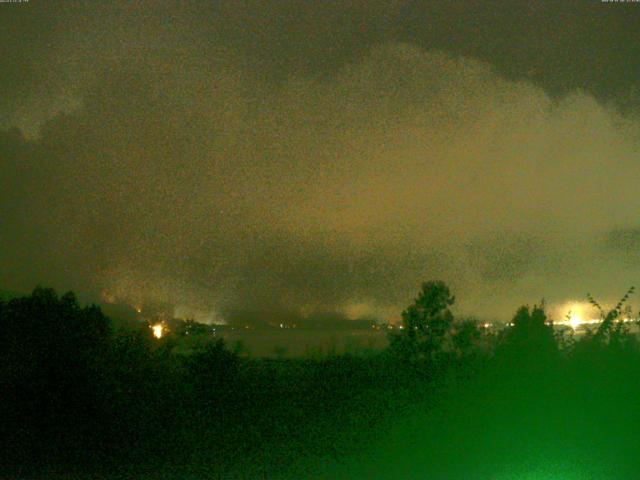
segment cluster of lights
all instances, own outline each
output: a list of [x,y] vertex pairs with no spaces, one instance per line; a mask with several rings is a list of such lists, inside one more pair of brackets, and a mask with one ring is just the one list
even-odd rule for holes
[[[556,325],[565,325],[570,326],[573,330],[577,330],[582,325],[591,325],[601,323],[601,319],[586,319],[579,313],[571,309],[565,321],[556,322]],[[155,338],[159,339],[163,337],[166,327],[161,323],[150,325],[151,329]],[[392,324],[380,325],[375,324],[371,327],[377,330],[381,328],[392,329],[396,328],[400,329],[404,329],[404,325],[393,326]],[[282,323],[277,325],[280,329],[291,328],[296,328],[296,324],[290,325]],[[627,317],[617,320],[624,323],[636,321],[634,319]],[[484,323],[479,326],[486,329],[494,326],[490,323]],[[510,322],[505,325],[508,327],[513,327],[514,323]],[[141,308],[136,306],[136,311],[141,312]],[[212,331],[215,335],[217,329],[213,328]],[[246,325],[243,327],[246,329],[252,328]],[[579,307],[577,310],[580,311]]]
[[153,332],[154,337],[158,339],[162,338],[164,329],[162,324],[156,324],[151,326],[151,328]]
[[[590,325],[602,323],[602,319],[584,319],[576,315],[571,315],[568,321],[561,322],[557,322],[557,324],[562,325],[567,325],[575,330],[582,325]],[[631,318],[626,317],[621,319],[616,319],[616,322],[620,322],[625,323],[633,322],[636,320]]]
[[[274,324],[270,323],[271,326],[282,329],[293,329],[297,328],[297,324],[293,323],[294,324],[288,324],[284,323]],[[246,325],[243,327],[246,329],[253,329],[253,327]]]
[[568,325],[575,330],[582,325],[587,325],[600,323],[600,319],[584,319],[581,315],[571,313],[567,321],[563,322],[558,322],[561,324]]

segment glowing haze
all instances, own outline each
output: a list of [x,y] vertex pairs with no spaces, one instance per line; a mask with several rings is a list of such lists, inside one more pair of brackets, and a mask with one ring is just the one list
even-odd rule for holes
[[[563,45],[555,12],[528,12],[549,28],[545,35],[523,30],[522,51],[508,51],[492,28],[485,37],[466,38],[473,18],[444,6],[441,15],[461,21],[448,31],[429,5],[407,13],[405,2],[356,2],[354,7],[253,5],[193,3],[177,8],[126,2],[117,5],[51,6],[29,4],[2,7],[14,35],[1,43],[12,47],[1,89],[9,94],[0,104],[0,288],[27,290],[40,283],[134,305],[160,304],[203,321],[220,322],[233,314],[267,318],[287,314],[307,317],[324,311],[349,318],[398,316],[425,279],[443,279],[458,296],[459,312],[506,319],[521,304],[542,299],[562,305],[589,292],[604,302],[617,300],[640,275],[640,195],[640,138],[634,65],[606,89],[606,79],[584,67],[592,57]],[[629,45],[606,43],[592,46],[602,69],[624,66],[612,52]],[[604,11],[591,10],[572,20],[578,39],[591,39],[591,20]],[[443,32],[438,38],[420,34],[420,28]],[[605,34],[618,20],[603,16]],[[422,13],[426,20],[422,28],[414,20]]]

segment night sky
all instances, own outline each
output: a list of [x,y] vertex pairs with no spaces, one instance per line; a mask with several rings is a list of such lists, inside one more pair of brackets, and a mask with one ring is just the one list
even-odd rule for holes
[[78,292],[87,298],[139,306],[160,304],[201,321],[223,320],[241,311],[261,318],[334,312],[337,316],[395,318],[412,301],[422,280],[443,279],[457,296],[457,312],[507,319],[519,305],[546,299],[552,306],[583,299],[588,291],[604,303],[617,300],[640,276],[640,3],[513,1],[452,2],[366,1],[91,2],[30,0],[26,3],[0,3],[0,290],[30,291],[37,284]]

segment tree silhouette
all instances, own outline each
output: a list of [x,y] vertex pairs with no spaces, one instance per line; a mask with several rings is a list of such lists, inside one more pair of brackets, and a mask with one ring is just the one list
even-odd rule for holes
[[469,356],[477,352],[478,345],[483,335],[483,333],[480,328],[479,321],[474,319],[466,319],[456,323],[452,337],[452,345],[457,354],[461,357]]
[[[108,352],[111,335],[110,321],[97,306],[80,307],[74,294],[70,292],[60,297],[52,289],[36,288],[30,296],[12,299],[0,307],[0,376],[3,380],[3,393],[0,397],[0,411],[11,413],[3,416],[4,436],[34,455],[38,449],[42,449],[38,455],[46,455],[74,450],[72,446],[82,441],[82,432],[91,427],[99,417],[97,411],[96,380],[104,377],[104,359]],[[31,436],[38,439],[37,445]]]
[[551,359],[559,350],[552,323],[548,318],[545,311],[544,302],[530,309],[529,306],[523,306],[518,309],[511,322],[511,326],[504,330],[498,350],[500,354],[505,353],[512,359],[520,359],[526,362],[538,362]]
[[623,310],[623,307],[636,288],[632,285],[625,294],[619,301],[613,309],[606,313],[597,301],[588,293],[587,297],[592,306],[599,310],[601,322],[594,336],[595,340],[599,342],[617,342],[628,334],[628,328],[623,321],[625,316],[629,320],[631,316],[630,306]]
[[455,297],[451,295],[448,285],[441,281],[430,281],[423,284],[418,296],[412,305],[407,308],[402,314],[403,329],[400,334],[392,335],[390,339],[392,349],[401,355],[416,360],[430,360],[435,358],[443,352],[447,335],[451,328],[453,316],[449,308],[455,301]]

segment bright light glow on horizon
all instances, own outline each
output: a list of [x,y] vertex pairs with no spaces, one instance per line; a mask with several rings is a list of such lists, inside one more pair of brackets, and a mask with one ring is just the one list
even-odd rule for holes
[[173,314],[174,318],[186,320],[191,319],[199,323],[211,325],[225,325],[228,323],[215,308],[200,308],[188,305],[189,304],[179,304],[174,307]]
[[584,321],[580,314],[575,313],[571,313],[568,323],[574,330],[580,326],[580,324],[584,323]]
[[575,301],[571,301],[566,303],[558,305],[554,310],[555,314],[552,312],[552,316],[559,320],[553,321],[557,325],[565,325],[570,327],[574,330],[578,329],[581,325],[598,323],[600,319],[594,318],[590,318],[589,314],[592,309],[591,305],[585,302]]
[[163,328],[162,324],[158,324],[151,326],[153,333],[154,337],[158,338],[159,339],[162,337],[163,333]]

